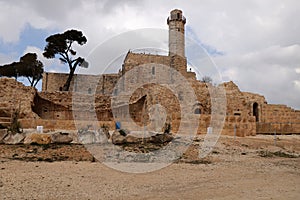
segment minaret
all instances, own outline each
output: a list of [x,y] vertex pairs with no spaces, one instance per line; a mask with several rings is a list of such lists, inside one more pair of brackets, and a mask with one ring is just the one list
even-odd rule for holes
[[177,70],[178,71],[184,76],[187,72],[186,68],[187,66],[187,61],[185,55],[185,28],[184,28],[186,21],[185,17],[182,15],[182,11],[177,9],[171,11],[170,15],[167,20],[167,24],[169,25],[169,49],[170,63],[170,67]]
[[186,21],[185,17],[182,15],[182,11],[177,9],[170,11],[170,15],[167,20],[167,24],[169,25],[169,56],[177,55],[182,57],[185,58],[185,37],[184,39],[185,28],[184,28]]

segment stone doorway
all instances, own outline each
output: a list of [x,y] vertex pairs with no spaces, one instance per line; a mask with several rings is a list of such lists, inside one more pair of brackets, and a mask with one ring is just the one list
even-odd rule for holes
[[258,103],[255,102],[253,105],[253,116],[255,116],[256,120],[256,122],[259,122],[259,110],[258,106],[259,108]]

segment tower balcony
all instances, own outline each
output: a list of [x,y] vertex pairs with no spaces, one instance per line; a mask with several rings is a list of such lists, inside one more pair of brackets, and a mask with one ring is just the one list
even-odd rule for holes
[[175,21],[173,20],[178,21],[182,21],[185,25],[186,21],[186,18],[183,16],[181,15],[180,17],[179,12],[176,17],[172,16],[169,16],[167,19],[167,24],[169,25],[170,20],[171,21]]

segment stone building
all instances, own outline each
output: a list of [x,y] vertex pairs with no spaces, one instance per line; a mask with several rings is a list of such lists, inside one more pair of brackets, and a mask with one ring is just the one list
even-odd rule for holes
[[[128,52],[119,72],[114,74],[86,75],[78,74],[74,76],[71,85],[70,92],[60,91],[67,78],[67,74],[45,72],[43,78],[42,91],[38,92],[21,85],[15,86],[14,80],[1,78],[0,80],[5,83],[10,92],[20,90],[27,93],[28,100],[26,106],[26,112],[21,108],[22,123],[24,127],[34,127],[41,124],[47,129],[61,128],[66,129],[76,129],[78,122],[83,126],[91,124],[105,124],[114,127],[115,121],[121,121],[125,128],[137,130],[145,128],[158,131],[157,128],[162,126],[165,121],[170,122],[174,133],[181,130],[188,131],[192,124],[196,124],[197,134],[205,134],[208,127],[221,127],[222,134],[243,136],[254,135],[258,133],[271,134],[275,132],[279,134],[300,134],[300,111],[284,105],[278,105],[268,104],[264,96],[252,93],[240,91],[237,85],[232,82],[223,83],[217,86],[197,80],[195,72],[187,71],[187,60],[185,56],[185,26],[186,20],[181,11],[176,9],[172,11],[167,19],[167,23],[169,27],[169,55],[157,55]],[[0,113],[9,113],[4,107],[14,106],[13,96],[4,95],[1,88],[0,92],[1,106]],[[4,86],[1,82],[0,87]]]

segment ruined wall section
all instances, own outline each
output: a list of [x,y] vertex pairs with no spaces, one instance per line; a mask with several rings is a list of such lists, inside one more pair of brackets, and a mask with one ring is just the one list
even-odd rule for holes
[[262,108],[263,108],[262,119],[261,121],[263,122],[276,123],[274,122],[291,123],[300,123],[300,114],[299,116],[300,111],[295,110],[285,105],[269,104],[264,104]]
[[[68,77],[68,73],[54,73],[46,72],[43,74],[42,91],[46,91],[51,92],[61,91]],[[93,88],[98,83],[99,79],[99,77],[95,75],[89,75],[75,74],[71,82],[69,91],[75,91],[73,92],[79,91],[89,93],[88,88]]]
[[[69,91],[87,94],[94,94],[95,92],[98,94],[112,94],[114,87],[117,82],[119,78],[119,74],[113,74],[93,75],[75,74],[71,82],[70,89]],[[47,72],[43,74],[43,78],[42,91],[53,92],[61,91],[62,88],[66,81],[68,77],[68,74],[64,73],[51,73]]]
[[[225,120],[223,125],[222,134],[228,135],[247,136],[256,134],[256,128],[255,117],[249,114],[250,110],[247,105],[250,104],[247,100],[247,98],[239,89],[236,85],[232,82],[225,83],[219,86],[213,86],[212,84],[199,81],[191,81],[194,90],[200,104],[194,106],[195,113],[199,107],[201,114],[199,123],[198,134],[207,134],[207,128],[213,126],[222,125],[222,121],[212,122],[212,119],[221,119],[225,116]],[[222,114],[222,105],[216,104],[214,110],[217,110],[216,114],[212,117],[212,101],[215,100],[211,98],[221,98],[224,93],[222,92],[226,92],[226,98],[224,101],[226,107],[226,111]],[[225,91],[221,90],[223,87]]]
[[198,108],[201,114],[211,114],[211,102],[209,89],[210,85],[199,81],[192,81],[191,84],[196,96],[197,96],[198,102],[196,105],[193,105],[194,111],[195,113]]
[[33,112],[32,108],[34,105],[34,97],[36,96],[37,92],[33,87],[26,86],[12,78],[6,78],[2,77],[1,79],[0,77],[0,116],[3,117],[11,117],[13,110],[17,110],[20,109],[19,117],[22,118],[39,118],[37,114]]
[[34,101],[35,101],[34,111],[43,119],[60,120],[73,120],[72,111],[72,94],[69,92],[40,92],[36,97]]
[[264,104],[262,107],[262,113],[261,120],[258,124],[257,132],[260,133],[264,133],[275,134],[273,133],[282,134],[299,134],[300,132],[300,111],[298,110],[293,109],[285,105],[269,104]]
[[170,56],[158,55],[146,54],[134,53],[130,52],[126,55],[122,69],[122,74],[126,73],[127,72],[132,69],[141,65],[149,65],[153,64],[154,67],[156,64],[165,66],[170,67],[176,70],[182,74],[182,75],[188,79],[191,79],[196,80],[196,74],[193,72],[187,72],[187,61],[185,57],[183,57],[176,55]]
[[146,84],[136,90],[132,94],[128,94],[127,98],[130,97],[129,104],[129,114],[127,110],[126,102],[122,102],[122,98],[126,96],[120,96],[115,99],[113,107],[116,116],[114,116],[116,121],[122,122],[122,127],[126,129],[132,129],[131,123],[129,125],[130,117],[136,124],[138,130],[144,130],[146,125],[148,131],[162,131],[165,122],[168,122],[172,124],[172,129],[175,134],[178,129],[181,118],[182,111],[180,109],[180,105],[177,96],[168,88],[162,85],[154,84]]
[[170,57],[168,56],[158,55],[146,54],[140,53],[136,53],[128,52],[128,53],[125,58],[124,63],[122,67],[122,74],[126,73],[127,72],[135,67],[139,67],[138,66],[147,64],[147,65],[152,63],[155,64],[162,64],[160,65],[170,66]]
[[170,57],[170,67],[171,67],[181,73],[185,78],[189,79],[196,80],[196,74],[193,72],[187,72],[187,61],[185,57],[182,57],[178,55],[174,55]]
[[96,90],[96,94],[109,95],[110,95],[118,91],[115,91],[115,86],[117,83],[120,77],[118,74],[104,74],[99,77],[99,81],[97,83]]
[[[59,120],[71,120],[96,121],[109,121],[113,120],[112,115],[110,103],[111,103],[110,96],[98,94],[94,96],[94,95],[85,94],[68,92],[40,92],[38,96],[36,97],[34,110],[38,113],[40,117],[44,119]],[[76,94],[76,97],[72,96]]]
[[223,83],[223,86],[226,92],[227,108],[227,115],[232,115],[245,117],[249,116],[249,112],[247,104],[249,104],[248,103],[245,97],[241,91],[239,90],[238,86],[231,81],[229,82]]

